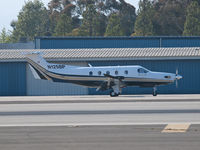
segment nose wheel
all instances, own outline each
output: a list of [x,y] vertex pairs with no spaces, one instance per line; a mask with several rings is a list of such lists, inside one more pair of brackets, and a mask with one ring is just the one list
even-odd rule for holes
[[153,91],[152,95],[155,96],[157,96],[157,88],[155,87],[153,87]]

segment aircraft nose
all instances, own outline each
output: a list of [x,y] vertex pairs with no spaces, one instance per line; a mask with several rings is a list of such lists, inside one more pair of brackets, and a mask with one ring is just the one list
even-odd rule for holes
[[180,75],[176,75],[176,79],[178,80],[182,79],[182,76]]

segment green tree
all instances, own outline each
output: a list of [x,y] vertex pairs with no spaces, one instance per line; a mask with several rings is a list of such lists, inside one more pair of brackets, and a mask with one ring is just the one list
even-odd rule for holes
[[[75,10],[76,6],[73,4],[73,0],[51,0],[49,4],[48,5],[49,14],[50,24],[50,28],[51,34],[56,35],[61,35],[57,33],[55,33],[59,31],[58,27],[62,27],[64,24],[69,24],[69,20],[71,25],[71,26],[73,29],[78,27],[80,23],[80,20],[77,12],[75,12]],[[66,35],[65,33],[62,35]],[[66,23],[65,22],[66,20]]]
[[68,16],[66,14],[62,14],[59,19],[57,24],[55,28],[55,35],[58,36],[65,36],[69,34],[72,30],[72,19]]
[[135,8],[135,7],[127,3],[123,0],[119,0],[120,2],[119,9],[120,7],[119,11],[119,15],[120,19],[121,32],[123,33],[123,36],[130,36],[131,34],[132,32],[133,34],[134,28],[134,24],[136,19]]
[[35,36],[40,36],[44,35],[48,32],[49,28],[49,20],[48,13],[43,3],[38,0],[33,0],[35,1],[30,1],[26,2],[19,14],[18,16],[18,20],[11,23],[11,25],[13,28],[13,37],[14,41],[19,41],[22,39],[33,40]]
[[123,0],[121,0],[117,3],[112,3],[110,4],[110,8],[115,8],[115,12],[114,10],[110,15],[108,19],[108,22],[105,34],[105,36],[130,36],[134,29],[134,23],[136,18],[135,9],[132,5],[128,4]]
[[184,25],[186,17],[186,11],[187,7],[191,0],[157,0],[159,1],[154,1],[154,5],[156,13],[155,14],[153,18],[154,20],[155,34],[157,35],[176,36],[181,36],[183,33],[184,29]]
[[123,36],[123,32],[121,31],[120,20],[120,16],[118,14],[114,13],[115,14],[111,14],[111,16],[109,18],[108,24],[106,29],[105,36]]
[[[72,3],[76,5],[75,11],[77,15],[78,14],[81,19],[81,23],[80,27],[77,26],[75,30],[74,29],[72,34],[73,34],[77,35],[77,33],[81,33],[79,35],[83,36],[104,36],[107,29],[108,21],[109,23],[108,19],[111,18],[112,14],[117,14],[121,20],[117,23],[120,28],[121,35],[125,36],[129,36],[133,31],[134,27],[133,25],[135,21],[136,17],[135,11],[135,7],[127,3],[123,0],[71,0],[74,2]],[[117,34],[118,36],[118,30],[117,32],[116,36]],[[114,35],[113,33],[111,36]]]
[[190,2],[192,3],[188,6],[187,11],[186,22],[185,22],[183,35],[188,36],[199,36],[200,34],[200,6],[197,1],[193,1],[195,2]]
[[81,24],[80,28],[79,32],[80,30],[80,35],[89,36],[103,36],[105,31],[106,25],[106,19],[105,15],[98,12],[96,10],[95,6],[92,4],[90,4],[90,6],[89,4],[83,14],[82,24]]
[[48,4],[48,12],[50,23],[50,33],[51,35],[56,33],[54,33],[60,14],[61,9],[62,10],[61,4],[61,0],[51,0]]
[[10,35],[10,33],[6,31],[6,30],[4,27],[0,33],[0,43],[7,43],[11,42]]
[[151,1],[147,0],[140,0],[139,5],[138,15],[135,23],[135,33],[132,35],[137,36],[150,36],[154,35],[154,28],[153,21],[153,17],[155,13],[153,3],[152,5]]

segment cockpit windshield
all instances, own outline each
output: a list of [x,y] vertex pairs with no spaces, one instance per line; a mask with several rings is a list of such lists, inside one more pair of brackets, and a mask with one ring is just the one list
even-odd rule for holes
[[139,68],[137,71],[139,72],[137,73],[148,73],[149,71],[143,68]]

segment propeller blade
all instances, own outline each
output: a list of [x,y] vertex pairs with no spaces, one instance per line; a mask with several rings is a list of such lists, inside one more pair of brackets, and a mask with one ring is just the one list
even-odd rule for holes
[[178,74],[178,69],[176,69],[176,77]]
[[176,88],[178,88],[178,80],[176,78]]

